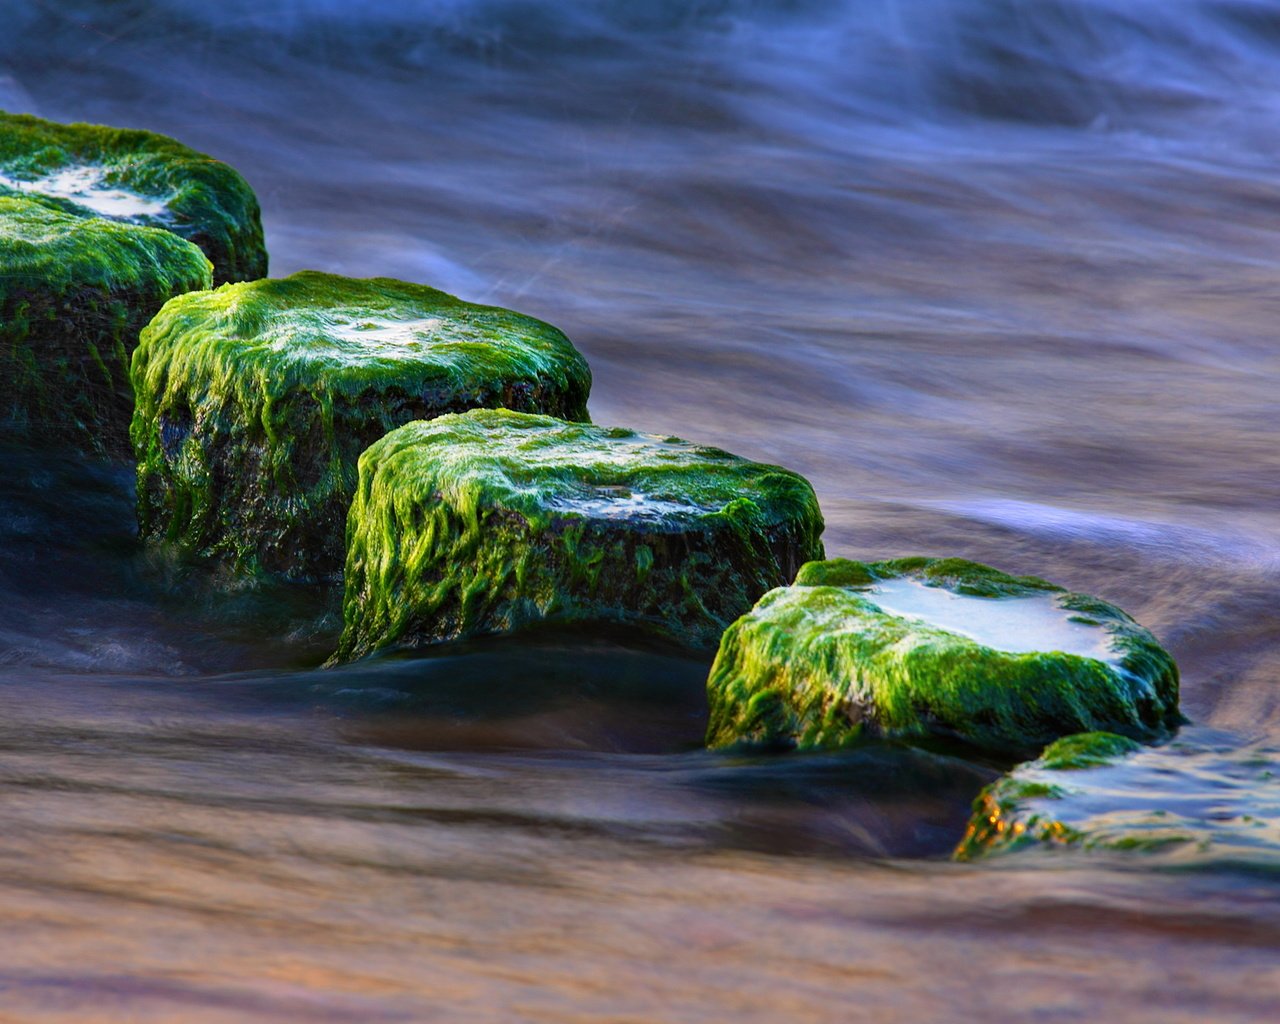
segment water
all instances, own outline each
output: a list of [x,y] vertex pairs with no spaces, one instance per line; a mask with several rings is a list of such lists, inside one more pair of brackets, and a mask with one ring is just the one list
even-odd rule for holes
[[[303,346],[314,355],[341,363],[355,363],[365,357],[410,360],[421,357],[431,346],[433,334],[438,334],[445,321],[438,317],[369,319],[367,311],[335,309],[310,320],[278,317],[276,323],[266,325],[260,336],[265,339],[268,350],[278,352]],[[446,330],[451,341],[455,333],[451,324]]]
[[1158,859],[1200,868],[1210,859],[1274,872],[1280,863],[1280,751],[1273,744],[1257,743],[1242,746],[1238,736],[1189,725],[1170,743],[1121,756],[1099,767],[1055,769],[1036,761],[1019,767],[1013,777],[1020,786],[1039,787],[1039,794],[1014,796],[1016,810],[1006,816],[1006,826],[1030,825],[1035,817],[1043,827],[1055,823],[1078,834],[1077,842],[1090,846],[1141,847],[1148,862]]
[[[237,165],[261,196],[275,274],[302,268],[403,277],[544,318],[565,330],[593,364],[595,420],[694,440],[805,472],[824,504],[830,553],[871,560],[913,554],[966,556],[1111,599],[1153,630],[1180,661],[1187,715],[1250,746],[1280,738],[1280,470],[1276,280],[1280,280],[1280,18],[1262,0],[710,0],[701,4],[468,0],[422,4],[114,2],[0,0],[0,105],[50,116],[158,129]],[[0,1018],[27,1021],[949,1020],[957,1008],[986,1019],[1274,1020],[1280,892],[1273,871],[1205,861],[1171,870],[1144,858],[1021,856],[978,867],[947,862],[974,792],[1000,768],[890,748],[815,757],[740,759],[700,752],[704,664],[614,638],[549,637],[318,672],[337,628],[327,594],[243,591],[132,542],[128,470],[8,454],[0,474],[0,861]]]
[[71,166],[38,178],[23,180],[0,174],[0,184],[7,187],[71,200],[101,216],[113,219],[132,220],[162,218],[167,216],[167,200],[141,196],[125,189],[113,188],[105,183],[105,174],[100,168],[89,166]]
[[968,637],[987,647],[1017,653],[1053,651],[1106,661],[1118,661],[1121,656],[1112,650],[1109,634],[1099,625],[1079,622],[1079,613],[1063,608],[1055,594],[1045,594],[1014,598],[992,599],[957,593],[939,586],[930,586],[909,577],[879,580],[866,596],[884,611],[892,615],[921,620],[938,628]]
[[598,519],[654,520],[703,514],[715,510],[684,501],[676,501],[658,497],[620,485],[604,485],[591,488],[583,493],[551,497],[549,506]]
[[323,340],[333,343],[332,347],[344,355],[355,356],[368,352],[375,353],[384,358],[410,358],[430,346],[432,337],[443,325],[442,319],[437,317],[377,320],[362,319],[353,311],[350,319],[343,319],[340,313],[332,316],[337,322],[323,327]]

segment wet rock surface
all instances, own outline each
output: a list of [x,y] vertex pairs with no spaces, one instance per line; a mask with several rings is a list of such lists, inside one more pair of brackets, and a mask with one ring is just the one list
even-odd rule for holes
[[1251,743],[1226,732],[1192,727],[1164,746],[1146,748],[1114,734],[1092,733],[1065,738],[1049,746],[1038,759],[1021,765],[981,792],[967,834],[955,853],[960,860],[1029,847],[1138,852],[1167,858],[1173,864],[1231,863],[1280,870],[1280,749],[1275,744]]
[[675,439],[503,411],[481,411],[405,426],[374,445],[361,459],[359,488],[351,511],[346,571],[345,628],[338,657],[347,660],[391,644],[412,646],[475,635],[505,633],[541,623],[615,624],[639,629],[691,648],[714,648],[724,628],[766,590],[788,581],[803,562],[820,553],[821,516],[811,486],[797,474]]
[[210,285],[210,264],[198,248],[168,232],[65,212],[26,196],[0,194],[0,417],[0,432],[8,441],[39,446],[66,444],[87,452],[121,456],[129,451],[128,434],[133,402],[129,379],[130,358],[144,326],[171,296]]
[[239,572],[268,572],[296,578],[335,576],[342,568],[347,508],[355,489],[357,458],[368,445],[405,422],[478,407],[503,406],[585,420],[591,375],[585,361],[559,329],[510,310],[471,304],[425,286],[385,279],[359,280],[305,271],[287,279],[259,281],[188,295],[166,306],[145,333],[132,371],[137,403],[132,435],[139,462],[139,519],[143,536],[172,541],[185,554],[215,558]]
[[727,631],[708,683],[711,716],[707,742],[714,747],[743,743],[766,746],[839,747],[872,736],[956,741],[1000,755],[1034,752],[1058,737],[1103,728],[1147,741],[1165,736],[1179,723],[1177,666],[1151,635],[1117,607],[1033,577],[1016,576],[960,559],[915,558],[875,563],[834,560],[804,566],[792,587],[773,591]]
[[94,216],[163,229],[195,243],[213,263],[213,283],[250,280],[266,276],[267,259],[258,200],[237,171],[168,137],[150,132],[87,124],[62,124],[30,116],[0,113],[0,195],[23,195],[52,208],[80,216]]

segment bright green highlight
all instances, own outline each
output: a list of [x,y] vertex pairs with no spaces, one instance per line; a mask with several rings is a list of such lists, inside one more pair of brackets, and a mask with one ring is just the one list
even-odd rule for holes
[[128,432],[133,403],[128,374],[130,359],[141,329],[170,296],[211,285],[209,262],[197,247],[166,231],[65,213],[31,198],[0,195],[0,364],[0,433],[22,440],[68,443],[87,451],[119,455],[129,451]]
[[86,124],[61,124],[33,117],[0,112],[0,195],[24,195],[69,213],[120,219],[169,231],[196,244],[214,264],[213,282],[250,280],[266,276],[267,260],[257,199],[243,178],[230,167],[167,137],[150,132]]
[[612,624],[636,628],[694,648],[714,647],[725,627],[767,589],[788,581],[802,562],[821,555],[822,518],[811,486],[795,473],[675,439],[503,411],[477,411],[404,426],[372,446],[360,459],[360,481],[349,519],[344,631],[337,659],[351,659],[385,646],[425,644],[474,635],[510,632],[539,622]]
[[[738,743],[791,747],[840,747],[866,736],[955,740],[1000,753],[1024,754],[1069,733],[1105,729],[1146,740],[1164,736],[1179,723],[1177,666],[1152,636],[1122,611],[1098,599],[1070,593],[1036,577],[1017,577],[964,560],[915,558],[875,563],[835,560],[803,566],[793,587],[773,591],[726,632],[707,685],[711,710],[707,743],[716,748]],[[1096,634],[1081,641],[1096,657],[1052,649],[1010,650],[977,640],[1007,635],[999,619],[1011,607],[1023,628],[1045,619],[1051,641],[1068,625]],[[948,610],[939,624],[926,618],[940,601],[903,600],[904,583],[941,589],[962,598],[966,632],[947,627],[958,613]],[[982,602],[992,622],[974,626]],[[910,614],[890,610],[891,603],[910,606]]]
[[139,518],[144,537],[167,538],[188,554],[221,559],[239,572],[267,571],[293,577],[334,576],[343,566],[346,513],[355,488],[357,459],[366,447],[403,423],[479,407],[506,407],[586,420],[591,377],[586,362],[562,333],[547,323],[504,309],[470,304],[429,287],[386,279],[359,280],[304,271],[282,280],[261,280],[187,295],[167,304],[144,333],[132,370],[138,405],[132,433],[139,464]]

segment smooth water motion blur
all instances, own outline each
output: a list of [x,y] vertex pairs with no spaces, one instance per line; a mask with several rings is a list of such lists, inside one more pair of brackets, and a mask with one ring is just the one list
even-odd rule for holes
[[941,587],[929,586],[909,577],[880,581],[867,594],[868,599],[890,614],[916,619],[949,632],[972,638],[987,647],[1010,652],[1056,651],[1099,660],[1120,660],[1120,653],[1114,651],[1108,641],[1108,634],[1096,624],[1081,622],[1078,616],[1051,594],[1000,600],[956,593]]
[[[275,276],[305,268],[406,278],[535,315],[561,326],[593,364],[595,421],[690,438],[805,473],[824,504],[829,554],[870,559],[916,554],[964,556],[1112,600],[1150,627],[1180,661],[1186,715],[1247,747],[1280,738],[1280,152],[1280,14],[1265,0],[836,0],[341,2],[0,0],[0,109],[158,130],[237,166],[261,197]],[[548,636],[319,669],[341,625],[329,596],[300,588],[242,589],[134,541],[130,468],[5,450],[0,465],[0,1018],[28,1021],[833,1020],[981,1019],[1268,1020],[1279,999],[1280,889],[1274,872],[1252,862],[1029,852],[971,867],[947,861],[977,790],[1006,766],[886,746],[815,756],[749,757],[703,753],[705,663],[615,637]],[[1236,786],[1222,815],[1249,806]]]

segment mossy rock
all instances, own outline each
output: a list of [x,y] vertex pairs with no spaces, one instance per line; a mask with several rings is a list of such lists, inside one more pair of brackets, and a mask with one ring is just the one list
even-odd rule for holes
[[1032,577],[1013,576],[964,560],[916,558],[874,563],[835,560],[803,566],[793,587],[772,591],[726,632],[708,682],[710,706],[708,745],[718,747],[741,743],[774,747],[840,747],[867,736],[958,741],[998,754],[1024,756],[1067,734],[1104,729],[1147,741],[1164,737],[1179,724],[1177,668],[1148,631],[1115,606]]
[[168,232],[66,213],[24,196],[0,196],[0,397],[0,437],[32,444],[67,444],[88,452],[112,455],[128,454],[133,399],[129,381],[130,359],[142,328],[173,295],[210,286],[210,264],[198,248]]
[[103,217],[163,229],[195,243],[213,263],[213,283],[253,280],[267,275],[267,259],[257,198],[242,177],[231,167],[157,133],[86,124],[61,124],[33,117],[0,112],[0,194],[22,194],[75,215]]
[[984,789],[975,802],[970,825],[954,856],[962,861],[1027,848],[1126,852],[1157,856],[1181,864],[1229,862],[1280,869],[1280,749],[1244,742],[1227,734],[1204,729],[1184,729],[1173,742],[1148,749],[1125,737],[1097,732],[1068,737],[1049,745],[1038,759],[1022,765]]
[[342,570],[346,513],[355,490],[357,458],[373,441],[406,422],[479,407],[501,406],[585,420],[591,373],[584,359],[557,328],[506,309],[474,305],[424,286],[385,279],[356,280],[306,271],[285,279],[250,282],[182,296],[166,305],[144,332],[131,369],[137,404],[132,436],[138,460],[139,521],[143,537],[169,539],[185,554],[219,559],[236,571],[273,573],[295,578],[333,576]]
[[337,659],[350,659],[391,644],[410,646],[484,634],[506,633],[539,623],[614,624],[648,632],[692,648],[713,648],[725,627],[767,589],[788,581],[803,562],[821,554],[821,516],[811,485],[792,472],[679,440],[504,411],[477,411],[404,426],[372,446],[360,459],[360,481],[349,520],[343,634]]

